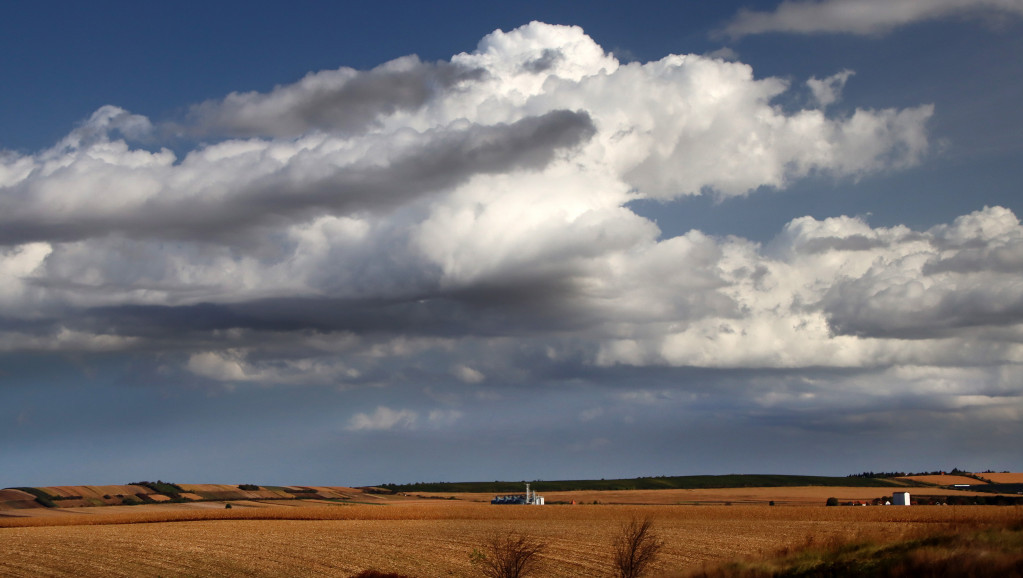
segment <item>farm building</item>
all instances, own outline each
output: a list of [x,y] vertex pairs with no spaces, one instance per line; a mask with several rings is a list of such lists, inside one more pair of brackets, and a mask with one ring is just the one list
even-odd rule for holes
[[517,504],[540,505],[544,505],[544,497],[530,490],[530,484],[526,483],[526,493],[523,495],[516,495],[496,496],[492,499],[491,504]]
[[910,506],[910,492],[897,492],[893,494],[892,501],[892,505],[901,505]]

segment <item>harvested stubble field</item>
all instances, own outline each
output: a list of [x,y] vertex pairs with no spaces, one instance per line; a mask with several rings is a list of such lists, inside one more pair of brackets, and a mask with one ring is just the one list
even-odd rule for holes
[[995,483],[1004,484],[1023,484],[1023,473],[1012,473],[1005,472],[1001,473],[983,473],[978,475],[984,478],[990,480]]
[[970,477],[957,475],[941,474],[943,475],[929,475],[907,476],[898,479],[908,480],[943,486],[950,486],[958,484],[972,485],[983,484],[984,482],[978,480]]
[[611,570],[608,546],[623,521],[650,516],[665,545],[652,574],[669,575],[744,556],[754,556],[806,543],[866,535],[891,540],[929,526],[987,524],[1021,517],[1018,507],[925,507],[721,506],[551,505],[542,507],[505,506],[440,500],[383,505],[283,505],[238,503],[232,508],[188,508],[159,505],[120,509],[109,513],[0,519],[0,576],[272,576],[350,576],[368,568],[417,576],[476,576],[468,558],[471,551],[493,533],[519,533],[545,541],[543,576],[609,576]]
[[979,478],[987,481],[978,480],[977,478],[966,475],[952,475],[948,474],[934,475],[935,474],[899,477],[895,479],[914,481],[945,486],[950,486],[958,484],[963,485],[981,485],[990,482],[998,484],[1023,484],[1023,473],[1012,473],[1004,472],[998,473],[988,472],[976,474]]

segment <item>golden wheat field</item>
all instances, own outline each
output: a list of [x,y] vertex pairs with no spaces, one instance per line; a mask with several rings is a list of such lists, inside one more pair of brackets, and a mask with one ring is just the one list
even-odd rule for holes
[[973,485],[985,483],[973,478],[966,476],[943,474],[940,475],[935,474],[929,475],[906,476],[898,479],[914,481],[944,486],[949,486],[957,484]]
[[986,479],[990,480],[995,483],[1004,484],[1016,484],[1023,483],[1023,473],[1013,473],[1003,472],[1001,473],[984,473],[980,475]]
[[[896,479],[908,480],[944,486],[949,486],[957,484],[974,485],[987,483],[976,478],[965,475],[954,475],[944,474],[942,475],[928,475],[908,476]],[[983,479],[997,484],[1019,484],[1023,483],[1023,473],[1012,473],[1004,472],[1000,473],[986,472],[986,473],[975,474]]]
[[671,575],[743,556],[756,556],[799,544],[862,535],[893,539],[923,527],[947,524],[981,524],[1021,518],[1020,508],[983,506],[853,507],[734,505],[599,505],[497,506],[453,500],[427,500],[387,504],[293,505],[234,501],[232,510],[211,502],[200,508],[172,504],[131,507],[90,508],[104,513],[67,513],[30,517],[0,517],[0,576],[350,576],[369,568],[415,576],[475,576],[469,554],[490,535],[516,533],[544,541],[542,576],[611,576],[609,544],[624,521],[650,517],[665,545],[653,569],[653,575]]

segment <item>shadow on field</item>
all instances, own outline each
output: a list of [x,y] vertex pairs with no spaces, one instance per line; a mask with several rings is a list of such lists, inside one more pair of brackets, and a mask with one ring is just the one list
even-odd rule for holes
[[812,537],[798,547],[784,549],[764,558],[730,562],[714,567],[707,567],[695,572],[678,574],[676,578],[727,578],[830,577],[834,578],[871,577],[895,578],[938,577],[1023,577],[1023,520],[996,526],[980,526],[972,524],[946,525],[915,532],[894,542],[863,535],[851,540],[833,540],[823,544],[816,543]]

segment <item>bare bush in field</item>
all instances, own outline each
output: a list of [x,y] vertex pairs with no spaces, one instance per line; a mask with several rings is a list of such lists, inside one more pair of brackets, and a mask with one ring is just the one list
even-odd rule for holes
[[494,532],[481,549],[474,549],[470,556],[471,563],[487,578],[524,578],[537,570],[540,562],[539,558],[545,547],[544,543],[537,539],[521,535],[503,534]]
[[623,524],[618,535],[614,539],[612,545],[612,553],[614,566],[620,578],[639,578],[649,567],[665,543],[658,538],[653,529],[653,520],[648,517],[641,520],[634,518]]

